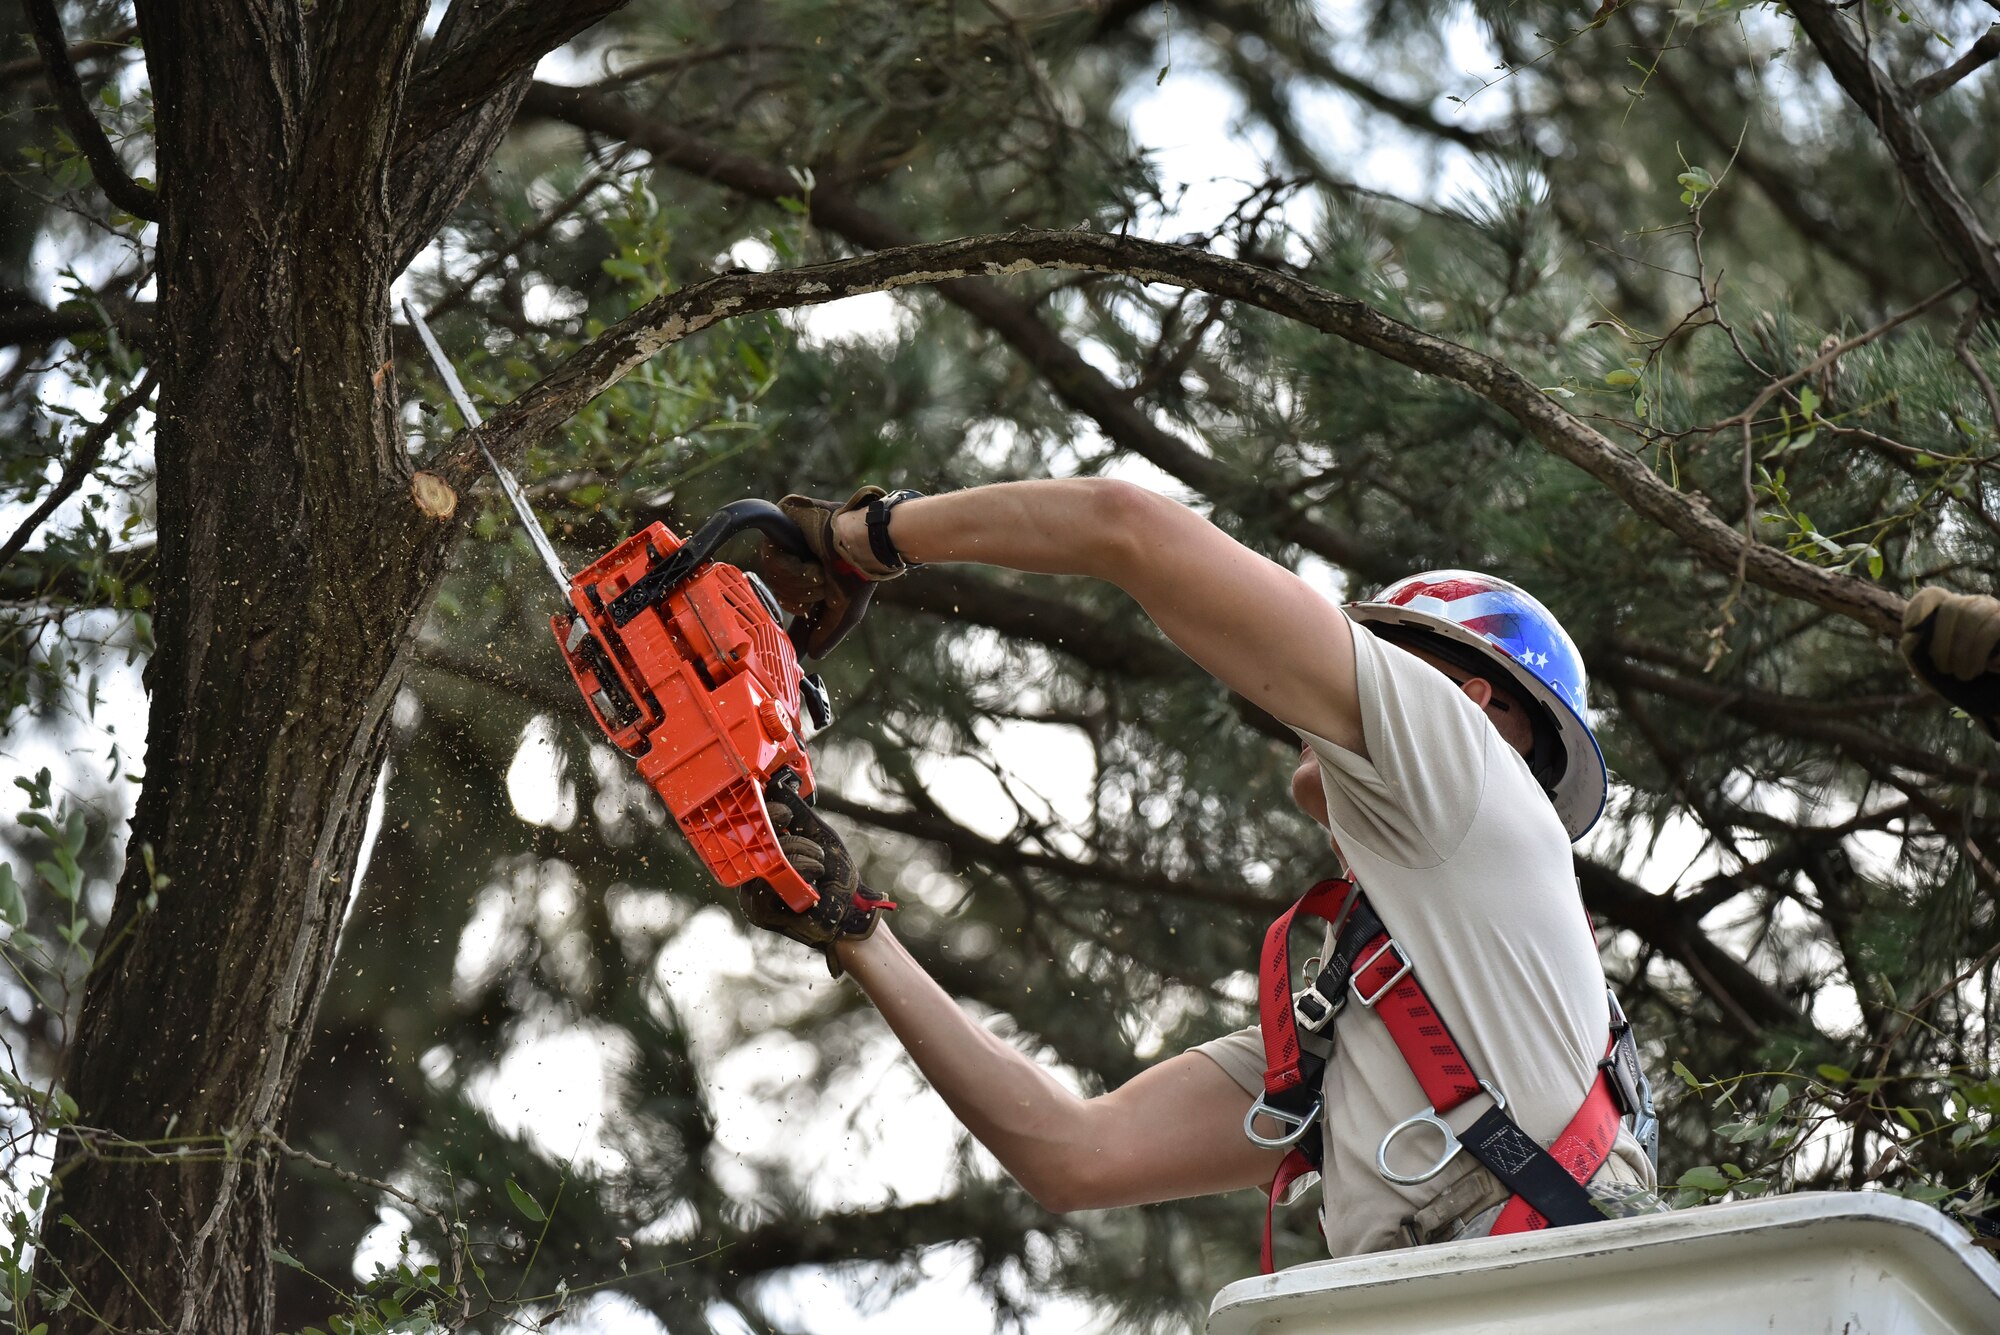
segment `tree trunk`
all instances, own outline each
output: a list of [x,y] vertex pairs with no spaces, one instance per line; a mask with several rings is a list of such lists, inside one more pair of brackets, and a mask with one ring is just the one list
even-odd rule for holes
[[[56,1330],[145,1329],[262,1335],[273,1327],[269,1256],[275,1164],[264,1137],[278,1131],[330,969],[409,634],[436,585],[450,533],[413,506],[387,362],[389,288],[395,269],[388,169],[398,96],[415,48],[421,5],[404,4],[357,44],[318,32],[315,45],[346,48],[322,71],[308,68],[303,20],[289,5],[189,17],[178,6],[140,7],[156,98],[162,217],[158,246],[158,647],[146,671],[150,710],[145,782],[102,959],[90,978],[65,1081],[90,1132],[61,1139],[41,1278],[79,1298],[50,1321]],[[113,1138],[191,1147],[183,1158],[154,1164]],[[165,885],[148,912],[147,850]]]

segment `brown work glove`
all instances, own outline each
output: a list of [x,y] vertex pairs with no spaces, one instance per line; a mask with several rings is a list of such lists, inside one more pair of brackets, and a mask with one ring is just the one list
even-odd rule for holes
[[2000,738],[2000,664],[1994,657],[2000,645],[2000,600],[1989,596],[1953,594],[1938,586],[1927,586],[1906,603],[1900,648],[1913,673],[1936,693],[1977,720],[1989,734]]
[[762,575],[784,610],[807,619],[812,627],[801,648],[814,659],[824,658],[861,619],[872,596],[872,583],[904,573],[882,567],[862,543],[858,551],[843,551],[835,545],[833,519],[840,514],[865,509],[871,501],[886,494],[879,486],[862,487],[845,504],[793,494],[778,501],[779,508],[798,525],[812,554],[808,559],[794,556],[764,541]]
[[739,888],[739,898],[746,920],[758,927],[783,935],[824,953],[832,976],[841,977],[842,970],[832,948],[841,939],[862,939],[873,933],[881,911],[897,907],[893,902],[877,899],[858,878],[852,859],[837,835],[794,790],[775,787],[766,793],[773,825],[779,830],[779,845],[790,864],[819,892],[819,902],[803,913],[793,911],[763,880],[751,880]]

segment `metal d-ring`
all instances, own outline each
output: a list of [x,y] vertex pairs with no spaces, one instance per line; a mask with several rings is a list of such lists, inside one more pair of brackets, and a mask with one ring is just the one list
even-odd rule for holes
[[[1256,1146],[1266,1149],[1289,1149],[1317,1123],[1322,1111],[1323,1099],[1315,1098],[1308,1111],[1302,1114],[1286,1111],[1269,1105],[1261,1093],[1247,1113],[1243,1125],[1244,1135]],[[1275,1137],[1266,1136],[1255,1129],[1254,1124],[1258,1117],[1267,1117],[1277,1122],[1285,1129],[1282,1135]]]
[[[1377,1167],[1379,1175],[1389,1182],[1407,1186],[1423,1184],[1441,1173],[1463,1148],[1453,1129],[1435,1111],[1434,1106],[1427,1105],[1422,1111],[1396,1124],[1385,1134],[1378,1148]],[[1411,1176],[1397,1173],[1388,1166],[1388,1150],[1399,1135],[1421,1125],[1434,1126],[1443,1138],[1443,1152],[1436,1162],[1420,1173]],[[1497,1088],[1482,1079],[1478,1083],[1501,1110],[1506,1106],[1505,1098]]]

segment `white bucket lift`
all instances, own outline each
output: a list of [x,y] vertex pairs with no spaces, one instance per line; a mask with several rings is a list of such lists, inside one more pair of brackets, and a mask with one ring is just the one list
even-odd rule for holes
[[1807,1193],[1569,1228],[1489,1238],[1310,1264],[1228,1285],[1211,1304],[1208,1335],[1606,1335],[1610,1332],[1686,1335],[2000,1335],[2000,1262],[1970,1243],[1964,1229],[1931,1207],[1880,1193]]

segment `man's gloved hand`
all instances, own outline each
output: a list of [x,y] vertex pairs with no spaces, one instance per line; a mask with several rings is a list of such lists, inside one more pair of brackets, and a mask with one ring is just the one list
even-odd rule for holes
[[2000,648],[2000,600],[1989,596],[1955,594],[1936,586],[1927,586],[1907,602],[1899,648],[1917,677],[1948,702],[1972,715],[1990,734],[2000,738],[2000,664],[1995,661],[1996,648]]
[[894,903],[876,898],[859,880],[851,858],[838,836],[795,791],[774,789],[766,795],[772,820],[780,833],[780,846],[790,864],[818,890],[820,900],[806,912],[793,912],[763,880],[747,881],[738,892],[745,918],[755,926],[786,936],[824,953],[834,978],[843,972],[831,947],[841,939],[862,939],[873,933],[881,911],[897,907]]
[[838,515],[866,508],[871,501],[886,494],[879,486],[862,487],[844,504],[795,494],[786,496],[777,504],[799,527],[813,555],[800,559],[765,540],[761,573],[782,607],[815,623],[803,647],[811,658],[824,658],[862,618],[872,595],[872,583],[904,573],[881,566],[862,543],[859,550],[843,549],[836,544],[833,521]]

